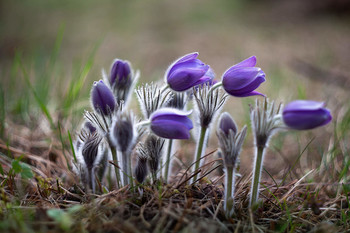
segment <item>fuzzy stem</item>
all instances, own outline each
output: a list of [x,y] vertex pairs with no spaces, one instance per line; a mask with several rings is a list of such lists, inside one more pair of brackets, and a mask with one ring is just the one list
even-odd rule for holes
[[253,176],[253,180],[251,189],[250,204],[251,207],[255,204],[257,203],[259,195],[259,190],[261,175],[263,160],[264,146],[257,146],[257,152],[255,158],[255,164]]
[[166,184],[168,181],[169,172],[170,162],[171,153],[172,151],[173,139],[169,139],[168,142],[167,155],[165,167],[165,172],[164,177]]
[[[195,166],[194,171],[197,171],[199,168],[200,164],[200,160],[205,149],[205,147],[203,151],[204,144],[207,128],[208,127],[201,127],[201,129],[199,139],[197,144],[196,153],[195,162]],[[193,177],[192,182],[192,183],[196,181],[197,179],[197,175],[199,174],[197,174]]]
[[233,208],[234,191],[235,187],[235,169],[232,167],[228,167],[226,168],[225,181],[225,192],[224,209],[227,217],[231,217],[234,211]]
[[111,151],[113,160],[116,166],[115,167],[114,165],[116,178],[117,184],[117,188],[120,188],[121,187],[120,182],[121,178],[120,177],[119,168],[117,167],[118,166],[118,163],[116,148],[112,146],[110,146]]
[[128,155],[126,151],[125,151],[123,152],[122,153],[122,159],[123,175],[123,186],[129,185],[128,184],[129,182],[128,177],[130,174],[128,172]]
[[133,180],[132,171],[131,156],[131,152],[129,152],[128,159],[128,167],[129,183],[132,188],[133,186]]
[[209,89],[208,96],[210,96],[214,90],[222,86],[223,85],[222,82],[219,82],[217,83],[210,87],[212,88]]

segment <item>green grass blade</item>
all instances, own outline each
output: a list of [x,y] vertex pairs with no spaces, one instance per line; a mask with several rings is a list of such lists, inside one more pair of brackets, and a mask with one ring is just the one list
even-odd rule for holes
[[53,122],[53,120],[49,111],[46,106],[43,102],[39,97],[37,93],[33,87],[30,81],[29,76],[25,68],[24,67],[22,61],[20,64],[20,67],[22,71],[24,78],[29,88],[33,94],[36,101],[42,111],[47,118],[50,124],[53,129],[55,128],[55,126]]
[[71,167],[68,159],[65,153],[65,144],[62,136],[61,125],[59,121],[58,124],[58,130],[61,143],[62,147],[62,151],[65,158],[68,169],[71,170]]
[[5,97],[4,92],[2,86],[0,86],[0,137],[2,138],[4,136],[5,124],[5,116],[6,118],[5,111]]
[[73,144],[72,138],[69,129],[68,131],[68,135],[71,148],[73,156],[75,162],[77,163],[77,160],[74,147]]
[[70,84],[70,86],[63,102],[63,108],[66,114],[68,114],[68,112],[78,97],[82,89],[87,77],[89,72],[91,69],[93,65],[95,54],[100,44],[100,41],[93,49],[89,56],[89,57],[82,69],[77,80],[72,80]]
[[280,186],[284,183],[287,177],[295,167],[298,162],[300,159],[302,155],[313,141],[315,138],[314,136],[305,147],[302,152],[301,152],[296,160],[292,166],[288,171],[286,174],[283,178],[280,184],[278,185]]

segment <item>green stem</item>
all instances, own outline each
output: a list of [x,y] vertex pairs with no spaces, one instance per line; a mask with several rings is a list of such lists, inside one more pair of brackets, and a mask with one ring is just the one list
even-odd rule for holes
[[128,169],[129,165],[128,167],[128,160],[127,156],[128,156],[127,152],[123,151],[125,152],[122,152],[122,160],[123,182],[122,181],[123,185],[124,186],[128,185],[128,180],[129,182],[128,178],[129,174]]
[[164,178],[166,183],[168,182],[169,170],[170,164],[170,160],[172,149],[173,139],[169,139],[168,142],[167,155],[165,167],[165,171]]
[[232,167],[228,167],[226,168],[225,187],[225,196],[224,209],[226,213],[227,217],[231,217],[233,213],[233,205],[235,182],[235,175],[234,168]]
[[263,157],[264,147],[262,146],[257,146],[257,152],[255,160],[255,165],[254,169],[252,186],[251,191],[250,202],[250,206],[252,206],[257,203],[259,195],[259,190],[261,175],[262,168],[263,162]]
[[[203,150],[206,132],[207,131],[207,127],[201,127],[201,130],[199,140],[197,144],[196,153],[195,161],[195,165],[194,172],[196,172],[199,168],[200,164],[200,160],[205,149]],[[193,177],[192,182],[193,184],[197,179],[198,173]]]
[[117,188],[121,188],[120,180],[121,180],[118,166],[118,162],[116,148],[112,146],[110,146],[111,151],[113,160],[116,166],[113,168],[115,168],[115,172],[117,183]]
[[131,152],[129,152],[128,161],[128,167],[129,181],[130,187],[133,187],[133,178],[132,173],[131,158]]

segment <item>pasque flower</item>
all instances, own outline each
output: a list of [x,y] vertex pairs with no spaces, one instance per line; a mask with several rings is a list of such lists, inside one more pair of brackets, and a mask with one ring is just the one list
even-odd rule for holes
[[169,108],[164,108],[156,111],[151,115],[150,119],[150,127],[153,133],[160,137],[164,138],[173,139],[190,139],[190,134],[189,132],[193,127],[192,121],[187,117],[191,112],[186,112],[175,109]]
[[222,83],[223,87],[227,93],[233,96],[238,97],[244,97],[256,95],[264,95],[255,91],[265,80],[265,73],[259,67],[255,67],[256,63],[256,58],[257,57],[253,56],[231,67],[223,74]]
[[185,91],[193,87],[204,83],[209,81],[213,78],[210,72],[206,75],[208,71],[213,72],[209,70],[209,66],[203,63],[201,60],[197,59],[199,53],[195,52],[196,53],[191,53],[184,56],[179,59],[172,64],[168,69],[166,73],[166,80],[170,88],[176,91]]
[[328,124],[332,118],[330,111],[328,109],[324,108],[325,104],[321,102],[306,100],[297,100],[289,103],[283,110],[283,120],[285,124],[291,128],[298,130],[306,130],[311,129]]
[[115,103],[115,98],[111,90],[106,86],[102,80],[101,80],[97,82],[95,80],[91,93],[91,98],[92,104],[95,110],[96,111],[104,115],[108,115],[112,112],[113,112],[115,107],[116,101]]
[[111,67],[109,81],[112,87],[115,85],[119,86],[119,88],[123,88],[130,86],[132,82],[131,78],[132,74],[131,71],[131,67],[128,61],[124,61],[119,59],[115,59]]

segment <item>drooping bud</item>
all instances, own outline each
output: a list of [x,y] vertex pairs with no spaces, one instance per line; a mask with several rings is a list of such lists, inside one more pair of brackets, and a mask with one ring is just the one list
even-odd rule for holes
[[189,132],[193,127],[192,121],[187,117],[190,113],[170,108],[164,108],[154,112],[151,116],[151,125],[150,127],[153,133],[160,137],[164,138],[173,139],[188,139],[191,137]]
[[306,130],[311,129],[328,124],[332,119],[331,113],[328,109],[324,108],[325,104],[323,102],[319,102],[307,100],[297,100],[288,104],[283,110],[283,120],[286,125],[293,129],[300,130]]

